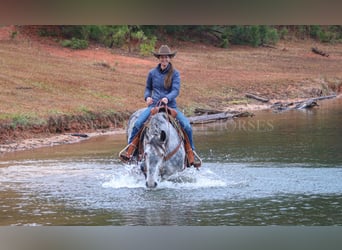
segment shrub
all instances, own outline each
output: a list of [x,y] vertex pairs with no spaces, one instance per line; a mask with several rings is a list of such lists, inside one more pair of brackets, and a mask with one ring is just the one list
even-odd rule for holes
[[12,118],[12,120],[10,126],[14,129],[18,127],[28,127],[36,125],[45,125],[46,123],[46,121],[44,119],[40,118],[35,114],[15,114]]
[[140,44],[140,55],[145,56],[147,56],[151,54],[151,50],[152,51],[154,50],[157,38],[154,35],[152,38],[147,41],[144,42]]
[[313,25],[311,26],[310,27],[310,37],[314,39],[319,39],[320,34],[322,31],[321,27],[318,25]]
[[220,45],[221,48],[228,48],[229,44],[228,38],[223,38]]
[[271,44],[275,44],[279,41],[279,37],[278,32],[275,28],[269,27],[267,26],[264,31],[262,38],[263,43],[266,44],[270,43]]
[[64,47],[68,47],[74,49],[86,49],[88,46],[89,45],[87,40],[78,39],[73,37],[71,40],[63,40],[61,43],[62,46]]
[[288,29],[285,27],[283,27],[279,32],[279,38],[282,39],[286,39],[289,33]]
[[129,29],[127,25],[123,25],[125,26],[120,26],[112,36],[112,44],[118,47],[122,47],[125,43],[127,39],[128,33],[129,35]]
[[38,35],[42,37],[56,37],[58,35],[55,29],[52,29],[47,27],[43,27],[43,28],[38,29]]
[[12,31],[10,35],[11,40],[12,39],[15,39],[18,34],[18,31]]
[[88,40],[89,38],[89,37],[91,26],[73,25],[67,25],[61,27],[61,33],[63,36],[64,37],[71,39],[71,38],[75,38],[83,40]]
[[334,33],[329,31],[320,31],[319,34],[319,38],[320,42],[324,42],[325,43],[330,42],[334,42],[335,38],[334,40],[335,36]]

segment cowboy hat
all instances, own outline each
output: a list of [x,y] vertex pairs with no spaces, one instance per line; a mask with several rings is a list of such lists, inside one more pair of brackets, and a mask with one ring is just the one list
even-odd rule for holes
[[158,51],[159,52],[152,52],[154,56],[158,58],[160,56],[167,56],[174,57],[176,55],[177,51],[173,51],[173,53],[167,45],[161,45],[161,46]]

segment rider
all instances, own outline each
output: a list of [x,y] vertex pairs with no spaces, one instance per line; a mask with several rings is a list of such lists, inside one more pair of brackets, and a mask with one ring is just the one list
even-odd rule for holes
[[120,153],[120,158],[124,161],[128,161],[132,156],[136,148],[139,141],[137,137],[139,137],[139,132],[150,115],[151,109],[160,103],[160,101],[169,107],[174,109],[178,112],[176,118],[186,133],[190,145],[185,145],[189,166],[193,165],[196,167],[200,167],[202,161],[195,151],[194,142],[193,144],[192,128],[189,121],[181,111],[177,109],[176,98],[179,94],[180,88],[180,75],[178,70],[174,68],[173,64],[171,63],[171,59],[176,55],[177,51],[172,52],[167,45],[162,45],[157,52],[152,52],[159,60],[159,65],[148,72],[144,97],[148,108],[140,114],[135,123],[130,136],[128,139],[128,146],[126,152]]

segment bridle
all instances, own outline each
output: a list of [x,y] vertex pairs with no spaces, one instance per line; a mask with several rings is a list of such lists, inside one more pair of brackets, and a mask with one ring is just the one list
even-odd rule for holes
[[[173,150],[168,153],[166,153],[166,151],[165,147],[161,148],[163,149],[163,153],[160,153],[160,152],[158,149],[157,152],[159,155],[159,156],[163,158],[163,161],[166,161],[172,158],[178,151],[182,145],[183,141],[183,139],[178,129],[176,129],[177,131],[179,142],[178,144]],[[168,129],[170,128],[169,126],[171,125],[170,116],[167,114],[166,114],[168,118]],[[146,144],[153,144],[150,142],[146,142]],[[146,125],[144,126],[147,128],[150,126]],[[145,156],[145,151],[144,153],[144,158]]]

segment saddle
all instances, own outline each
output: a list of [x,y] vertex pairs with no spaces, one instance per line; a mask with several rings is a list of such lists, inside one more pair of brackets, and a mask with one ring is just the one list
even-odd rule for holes
[[152,116],[160,112],[164,112],[168,114],[170,116],[175,119],[177,115],[177,111],[176,110],[165,105],[161,105],[163,106],[157,106],[151,109],[151,111],[150,115]]
[[[186,154],[184,165],[187,167],[194,165],[195,168],[199,168],[201,164],[198,165],[194,164],[194,152],[192,150],[189,139],[186,133],[182,127],[176,119],[177,114],[176,110],[171,108],[166,105],[161,105],[155,107],[151,109],[150,117],[160,112],[164,112],[168,115],[169,121],[176,129],[180,137],[183,140]],[[131,143],[124,148],[119,154],[121,160],[126,162],[130,160],[131,156],[135,156],[140,161],[142,157],[144,151],[142,142],[144,137],[145,131],[146,126],[143,126],[139,131]],[[196,154],[196,157],[200,158]],[[124,153],[126,150],[126,154]]]

